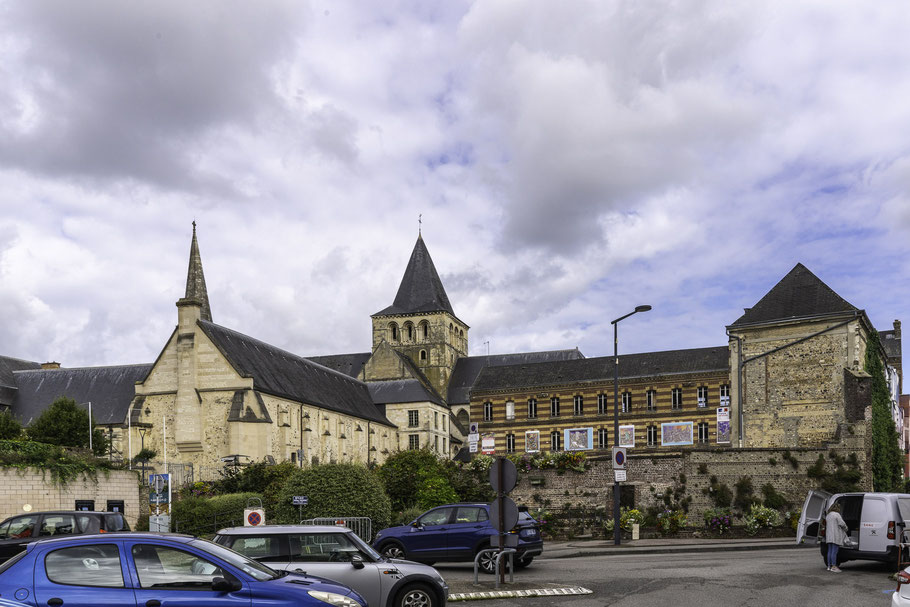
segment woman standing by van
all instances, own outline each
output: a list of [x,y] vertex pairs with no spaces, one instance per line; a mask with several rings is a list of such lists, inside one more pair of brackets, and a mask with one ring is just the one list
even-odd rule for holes
[[848,528],[839,512],[841,508],[839,503],[835,503],[829,508],[828,513],[825,519],[826,527],[825,535],[827,544],[827,570],[834,572],[841,572],[837,560],[839,547],[843,545],[847,536]]

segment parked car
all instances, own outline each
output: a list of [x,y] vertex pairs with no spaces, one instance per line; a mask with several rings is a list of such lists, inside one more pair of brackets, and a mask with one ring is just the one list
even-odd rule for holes
[[[826,532],[824,518],[830,507],[836,503],[841,504],[841,515],[847,525],[851,547],[842,546],[838,552],[838,564],[852,560],[870,560],[892,563],[897,567],[901,538],[910,520],[910,494],[861,492],[853,493],[832,494],[822,491],[810,491],[804,504],[797,530],[797,543],[820,544],[822,559],[826,561],[827,549],[825,541]],[[909,559],[906,552],[903,556],[904,563]]]
[[[494,528],[489,517],[490,505],[485,503],[461,503],[440,506],[423,513],[408,525],[388,528],[379,532],[373,542],[373,546],[387,558],[404,558],[423,563],[473,561],[478,552],[495,545],[498,532]],[[514,563],[517,568],[527,567],[543,550],[543,542],[537,521],[524,510],[520,510],[518,523],[509,533],[517,535],[518,539]],[[487,552],[478,563],[485,573],[493,573],[495,569],[495,555]]]
[[52,511],[48,512],[35,512],[11,517],[0,523],[0,563],[25,549],[26,545],[37,540],[49,537],[105,532],[129,531],[129,525],[121,513],[113,512],[66,511]]
[[910,566],[897,573],[897,581],[898,583],[896,591],[892,595],[891,607],[910,607]]
[[256,527],[238,527],[220,530],[213,540],[274,569],[314,574],[337,581],[354,589],[373,607],[444,607],[448,596],[448,586],[440,574],[431,566],[403,560],[385,558],[345,526],[275,525]]
[[13,599],[35,605],[86,607],[130,605],[207,606],[211,607],[265,604],[274,606],[341,607],[366,607],[367,603],[358,593],[338,583],[316,577],[278,572],[218,544],[189,536],[142,533],[106,533],[39,540],[28,545],[27,549],[0,565],[0,597]]

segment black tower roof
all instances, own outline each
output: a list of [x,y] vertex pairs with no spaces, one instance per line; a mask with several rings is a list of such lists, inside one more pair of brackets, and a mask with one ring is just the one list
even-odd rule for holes
[[423,239],[419,236],[412,253],[393,304],[373,316],[445,311],[455,317],[452,307]]

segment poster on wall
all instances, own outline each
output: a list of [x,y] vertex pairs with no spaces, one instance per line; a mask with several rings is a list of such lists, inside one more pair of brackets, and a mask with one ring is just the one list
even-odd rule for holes
[[495,433],[486,433],[481,435],[481,452],[487,455],[491,455],[495,454]]
[[693,444],[693,422],[671,422],[671,423],[661,423],[661,445],[666,446],[689,445]]
[[731,440],[730,418],[729,407],[719,407],[717,410],[717,444],[729,444]]
[[635,425],[621,425],[619,428],[619,447],[635,447]]
[[533,453],[540,452],[540,435],[539,431],[525,431],[525,451],[529,453]]
[[573,429],[564,429],[564,443],[566,451],[590,450],[593,449],[593,428],[577,428]]

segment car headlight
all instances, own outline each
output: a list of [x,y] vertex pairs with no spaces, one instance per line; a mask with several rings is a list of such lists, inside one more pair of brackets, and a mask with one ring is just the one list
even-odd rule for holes
[[321,591],[309,590],[308,594],[312,597],[337,607],[363,607],[359,602],[347,596],[339,594]]

